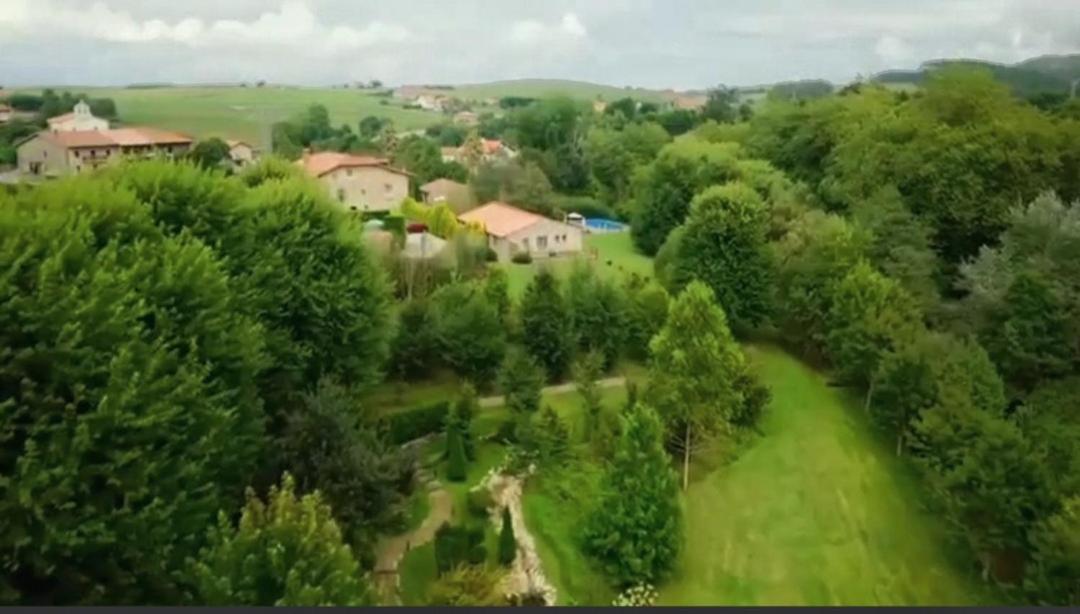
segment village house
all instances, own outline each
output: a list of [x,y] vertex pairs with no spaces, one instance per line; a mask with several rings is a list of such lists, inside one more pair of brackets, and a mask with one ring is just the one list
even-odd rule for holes
[[459,220],[466,224],[482,227],[488,239],[488,244],[500,261],[510,260],[515,253],[528,253],[533,259],[581,252],[583,242],[582,229],[500,202],[492,202],[459,215]]
[[101,131],[110,129],[108,120],[96,117],[91,112],[89,105],[84,101],[80,100],[74,107],[72,112],[47,119],[49,130],[55,132]]
[[430,111],[442,112],[444,110],[447,100],[445,96],[428,94],[424,94],[417,97],[414,102],[418,106],[422,109]]
[[517,156],[517,152],[508,146],[500,140],[494,139],[482,139],[483,160],[486,162],[505,161],[512,159]]
[[234,167],[238,169],[245,167],[253,163],[257,157],[257,151],[249,144],[245,142],[237,140],[226,140],[229,150],[229,157]]
[[298,162],[308,173],[324,184],[332,197],[350,210],[361,212],[386,212],[400,204],[410,193],[410,175],[405,171],[391,167],[386,159],[335,152],[306,153]]
[[468,127],[474,127],[479,125],[479,118],[476,112],[468,111],[461,111],[453,116],[453,122],[456,124]]
[[128,128],[87,131],[43,131],[25,139],[17,145],[18,168],[23,174],[37,176],[63,176],[98,167],[111,160],[124,156],[143,157],[159,156],[174,158],[187,152],[193,143],[192,139],[186,135],[150,127],[126,127]]
[[14,116],[14,109],[6,104],[0,104],[0,124],[10,122]]
[[419,187],[424,203],[431,205],[447,204],[455,213],[460,213],[475,207],[475,197],[470,186],[449,179],[439,178]]

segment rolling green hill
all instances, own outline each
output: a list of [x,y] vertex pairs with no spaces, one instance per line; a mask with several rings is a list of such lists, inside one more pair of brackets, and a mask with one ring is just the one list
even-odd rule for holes
[[997,79],[1010,86],[1017,95],[1028,97],[1049,93],[1058,94],[1068,94],[1071,90],[1073,81],[1080,78],[1080,54],[1061,56],[1044,56],[1009,65],[977,60],[957,59],[946,59],[926,62],[917,70],[888,70],[872,76],[873,81],[890,85],[921,85],[930,71],[950,66],[968,66],[985,68],[991,72]]
[[200,138],[212,136],[245,140],[258,147],[269,147],[270,125],[302,111],[309,105],[318,103],[326,106],[335,125],[347,123],[355,129],[360,119],[369,115],[389,117],[398,129],[422,128],[443,120],[443,116],[436,113],[402,108],[399,102],[367,91],[340,89],[267,86],[262,88],[233,86],[207,87],[176,86],[147,88],[61,88],[85,93],[94,97],[111,97],[116,103],[119,116],[127,124],[155,126],[180,131]]

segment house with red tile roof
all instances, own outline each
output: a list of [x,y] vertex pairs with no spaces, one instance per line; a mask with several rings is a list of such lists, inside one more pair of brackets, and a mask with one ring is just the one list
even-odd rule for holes
[[98,167],[111,160],[126,156],[142,157],[161,156],[171,159],[184,154],[189,150],[193,142],[191,138],[183,134],[151,127],[125,127],[125,128],[88,131],[42,131],[17,144],[18,169],[24,174],[39,176],[63,176]]
[[505,203],[491,202],[459,216],[459,220],[465,224],[483,228],[488,240],[488,245],[497,255],[500,261],[510,260],[515,253],[527,253],[534,258],[552,257],[580,252],[583,244],[582,229]]
[[297,163],[309,174],[325,186],[332,197],[349,210],[360,212],[385,212],[397,207],[410,193],[410,175],[407,171],[392,167],[387,159],[337,152],[307,152]]

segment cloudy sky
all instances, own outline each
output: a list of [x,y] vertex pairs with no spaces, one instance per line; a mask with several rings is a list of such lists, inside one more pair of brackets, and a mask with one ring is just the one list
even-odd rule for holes
[[916,67],[923,60],[941,57],[973,57],[1009,63],[1040,54],[1080,52],[1080,0],[381,0],[0,0],[0,85],[84,85],[141,82],[207,82],[264,80],[302,84],[327,84],[377,78],[389,83],[457,83],[531,77],[562,78],[651,87],[699,88],[719,83],[744,85],[818,76],[840,82],[888,68]]

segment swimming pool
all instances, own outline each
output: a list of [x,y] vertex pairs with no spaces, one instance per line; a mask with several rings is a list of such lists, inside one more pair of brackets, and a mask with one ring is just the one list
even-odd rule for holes
[[585,218],[585,226],[589,231],[598,232],[619,232],[626,229],[626,225],[616,221],[604,218]]

